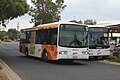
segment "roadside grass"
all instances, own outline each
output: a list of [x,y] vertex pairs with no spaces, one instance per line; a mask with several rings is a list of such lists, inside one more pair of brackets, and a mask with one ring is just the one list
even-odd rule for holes
[[109,58],[107,60],[114,62],[119,62],[120,64],[120,55],[116,56],[109,56]]

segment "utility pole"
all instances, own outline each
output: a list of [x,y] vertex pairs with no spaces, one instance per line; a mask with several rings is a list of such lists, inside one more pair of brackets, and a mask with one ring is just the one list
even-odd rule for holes
[[[17,31],[19,31],[19,22],[17,22]],[[17,35],[16,40],[18,40],[18,34],[19,36],[18,32]]]
[[19,22],[17,22],[17,29],[19,32]]

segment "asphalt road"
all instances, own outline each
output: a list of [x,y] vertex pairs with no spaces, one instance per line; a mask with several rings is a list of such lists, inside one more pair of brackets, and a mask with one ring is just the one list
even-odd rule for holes
[[42,61],[38,58],[31,57],[27,57],[20,53],[18,48],[19,44],[17,43],[3,43],[1,44],[0,45],[0,58],[12,68],[23,80],[120,80],[120,66],[117,66],[108,64],[100,63],[96,61],[75,61],[74,63],[70,64],[64,64],[50,63],[46,63]]

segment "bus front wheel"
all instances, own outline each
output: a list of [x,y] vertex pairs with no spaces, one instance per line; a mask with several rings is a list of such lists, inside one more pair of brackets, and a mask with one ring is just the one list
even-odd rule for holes
[[48,62],[48,55],[47,51],[44,51],[42,55],[42,60],[46,62]]

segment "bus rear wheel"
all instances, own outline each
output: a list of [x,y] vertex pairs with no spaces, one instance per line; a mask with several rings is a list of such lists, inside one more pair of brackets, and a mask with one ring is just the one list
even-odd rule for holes
[[28,56],[29,56],[28,51],[27,47],[26,49],[25,47],[25,55]]
[[44,51],[42,55],[42,60],[46,62],[48,62],[48,55],[47,51]]

